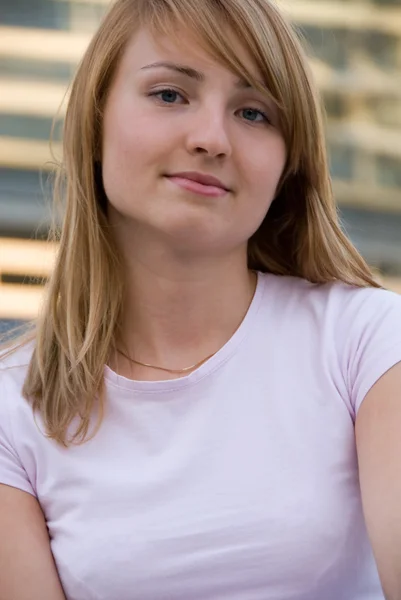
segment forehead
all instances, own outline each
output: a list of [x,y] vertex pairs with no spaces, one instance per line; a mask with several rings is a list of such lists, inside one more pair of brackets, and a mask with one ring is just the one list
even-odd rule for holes
[[[151,63],[170,62],[183,65],[190,65],[202,71],[209,70],[217,70],[229,72],[236,81],[242,77],[235,73],[233,69],[224,63],[224,59],[217,58],[205,41],[188,30],[183,28],[174,31],[175,36],[164,34],[157,36],[147,28],[142,28],[132,37],[128,43],[121,61],[121,69],[140,70]],[[255,63],[250,55],[234,34],[228,33],[231,37],[230,42],[234,55],[241,63],[249,74],[256,80],[262,81],[262,77]]]

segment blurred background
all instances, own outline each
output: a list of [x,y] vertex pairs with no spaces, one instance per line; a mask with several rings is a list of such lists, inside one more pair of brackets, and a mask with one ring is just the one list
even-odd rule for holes
[[[312,67],[323,95],[328,115],[328,146],[335,191],[346,231],[370,264],[379,271],[386,286],[401,293],[401,0],[278,0],[310,46]],[[0,0],[0,329],[35,316],[41,296],[41,279],[50,273],[55,249],[44,242],[49,224],[50,177],[52,169],[49,140],[53,119],[61,104],[60,122],[65,108],[65,94],[77,65],[110,0]],[[60,157],[60,126],[54,132],[53,155]]]

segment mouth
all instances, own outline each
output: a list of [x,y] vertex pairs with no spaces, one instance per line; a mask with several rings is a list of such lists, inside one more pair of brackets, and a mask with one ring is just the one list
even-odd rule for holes
[[210,197],[221,197],[230,192],[230,189],[218,179],[213,176],[194,172],[183,172],[179,173],[165,175],[172,183],[188,191]]

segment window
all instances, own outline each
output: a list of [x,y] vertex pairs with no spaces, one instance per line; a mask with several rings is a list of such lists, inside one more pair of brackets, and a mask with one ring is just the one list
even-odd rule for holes
[[364,34],[364,44],[370,60],[381,68],[390,69],[396,69],[399,62],[398,55],[398,44],[399,42],[395,36],[388,35],[377,31],[366,31]]
[[[39,140],[49,140],[51,135],[52,123],[52,119],[45,117],[37,117],[22,115],[6,115],[0,113],[0,136],[5,136]],[[53,138],[55,141],[61,139],[61,124],[58,122],[53,134]]]
[[0,77],[11,78],[17,80],[50,81],[55,82],[59,81],[68,83],[73,75],[74,69],[70,64],[54,63],[47,61],[21,59],[19,58],[5,56],[0,59]]
[[[384,186],[389,187],[401,187],[401,159],[399,160],[392,158],[383,156],[379,156],[377,159],[377,170],[379,183]],[[401,196],[400,198],[400,209],[401,207]]]
[[47,175],[41,175],[36,171],[29,171],[4,168],[0,167],[0,235],[37,235],[46,233],[50,220],[50,208],[51,186]]
[[69,3],[65,0],[17,0],[1,0],[1,20],[3,26],[29,27],[38,28],[64,29],[69,27]]
[[348,147],[333,144],[329,148],[329,154],[331,173],[334,178],[345,180],[351,180],[353,177],[354,150]]
[[343,118],[346,114],[346,108],[344,98],[332,93],[328,93],[324,95],[324,106],[328,116],[332,118]]
[[339,69],[343,69],[347,66],[348,48],[353,34],[343,29],[322,29],[315,27],[304,26],[300,29],[301,35],[305,38],[307,42],[313,49],[313,55]]
[[70,2],[70,26],[72,30],[93,33],[98,26],[106,10],[104,3],[98,3],[93,2],[89,3],[83,3],[75,1]]
[[399,7],[400,5],[400,0],[371,0],[373,4],[376,4],[380,6],[395,6]]
[[373,265],[390,274],[401,274],[401,240],[400,236],[401,226],[401,215],[394,214],[382,213],[378,210],[366,210],[348,207],[342,207],[340,214],[344,229],[371,265]]
[[386,127],[395,128],[401,128],[401,99],[393,98],[372,98],[367,100],[367,105],[374,120],[378,123]]

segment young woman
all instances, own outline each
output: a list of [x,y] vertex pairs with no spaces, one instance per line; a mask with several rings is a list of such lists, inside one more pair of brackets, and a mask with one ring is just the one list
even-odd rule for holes
[[319,103],[303,52],[291,28],[269,0],[118,0],[105,18],[84,57],[72,87],[64,133],[64,161],[59,174],[59,190],[66,204],[57,263],[48,285],[42,313],[32,334],[3,355],[0,376],[0,599],[9,600],[398,600],[401,596],[401,298],[378,287],[367,265],[340,229],[329,178]]

